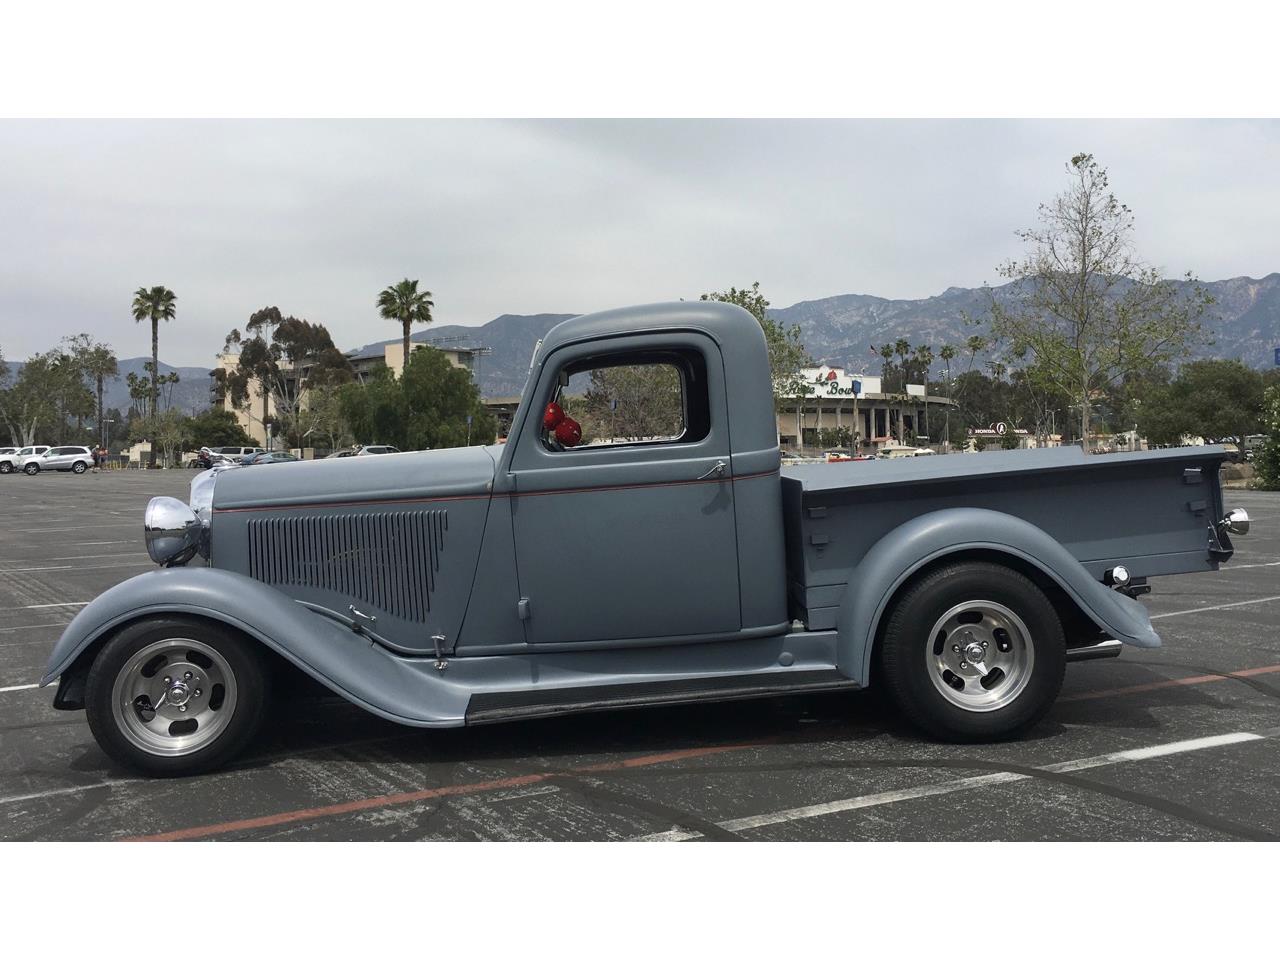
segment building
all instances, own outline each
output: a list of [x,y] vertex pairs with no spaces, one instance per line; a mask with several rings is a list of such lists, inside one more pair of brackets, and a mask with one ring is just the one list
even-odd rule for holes
[[[264,419],[271,421],[277,417],[276,405],[269,393],[264,400],[262,382],[254,380],[250,383],[248,401],[243,407],[234,407],[229,396],[223,396],[220,402],[215,394],[214,402],[235,415],[240,425],[256,444],[268,449],[272,447]],[[356,379],[363,382],[381,369],[388,369],[398,378],[404,369],[404,352],[402,338],[369,344],[346,353]],[[410,351],[429,346],[442,352],[453,366],[467,370],[474,378],[480,358],[489,354],[490,348],[479,346],[452,346],[429,340],[424,331],[411,338]],[[228,374],[235,370],[239,361],[239,353],[229,352],[217,356],[217,367],[209,376],[216,377],[220,369]]]
[[860,451],[873,452],[888,444],[902,440],[937,446],[942,437],[948,410],[955,410],[957,404],[943,397],[928,395],[923,385],[908,384],[906,394],[884,392],[881,376],[849,373],[843,368],[824,365],[800,371],[805,391],[801,396],[782,399],[777,417],[779,442],[784,451],[795,453],[815,453],[834,445],[822,442],[834,435],[825,431],[848,431],[851,438],[856,438]]
[[[356,378],[363,381],[379,369],[387,368],[398,378],[404,369],[404,352],[402,339],[371,344],[348,352],[346,356],[351,362]],[[466,370],[475,376],[478,358],[490,354],[490,348],[477,346],[465,347],[448,346],[425,339],[416,341],[411,338],[410,351],[430,346],[442,352],[453,366]]]

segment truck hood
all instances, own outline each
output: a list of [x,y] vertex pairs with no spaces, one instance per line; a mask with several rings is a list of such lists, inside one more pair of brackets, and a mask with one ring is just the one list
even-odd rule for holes
[[213,496],[213,511],[310,505],[333,505],[487,495],[491,492],[499,447],[468,447],[441,450],[257,465],[219,472]]

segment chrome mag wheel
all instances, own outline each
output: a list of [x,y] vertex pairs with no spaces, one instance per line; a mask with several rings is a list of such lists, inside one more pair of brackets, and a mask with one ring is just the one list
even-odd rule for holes
[[190,638],[172,638],[153,641],[135,652],[116,674],[111,693],[112,715],[118,730],[134,747],[153,756],[178,757],[192,754],[213,742],[226,729],[235,712],[238,691],[235,674],[226,658],[209,644]]
[[1013,702],[1027,686],[1035,666],[1035,651],[1028,628],[1020,617],[1007,607],[994,601],[974,600],[955,605],[938,618],[930,633],[930,642],[926,654],[929,677],[937,691],[951,704],[971,712],[988,712],[998,710]]

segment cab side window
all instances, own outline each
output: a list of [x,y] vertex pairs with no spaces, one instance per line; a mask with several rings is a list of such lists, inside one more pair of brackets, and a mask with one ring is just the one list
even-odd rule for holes
[[708,389],[704,357],[697,350],[627,353],[580,359],[563,367],[558,374],[556,392],[543,410],[542,441],[548,450],[615,448],[620,446],[661,445],[698,442],[707,436],[710,422]]

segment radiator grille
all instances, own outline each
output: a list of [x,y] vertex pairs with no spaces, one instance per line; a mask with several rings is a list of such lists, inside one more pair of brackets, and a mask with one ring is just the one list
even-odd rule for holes
[[363,601],[391,615],[412,621],[425,621],[440,568],[440,558],[448,526],[446,510],[415,510],[365,514],[344,514],[254,519],[248,525],[250,576],[269,584],[312,588]]

